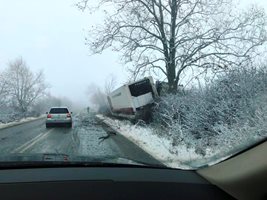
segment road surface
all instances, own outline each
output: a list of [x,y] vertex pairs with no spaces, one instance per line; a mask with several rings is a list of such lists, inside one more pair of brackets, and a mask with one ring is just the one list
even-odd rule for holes
[[89,114],[82,113],[73,117],[73,128],[63,128],[61,127],[45,129],[45,119],[41,119],[8,128],[2,129],[0,131],[0,151],[2,155],[14,154],[57,153],[61,153],[70,155],[74,155],[98,157],[118,157],[154,164],[160,164],[160,163],[137,146],[125,138],[113,132],[107,127],[97,121],[93,114],[87,115]]

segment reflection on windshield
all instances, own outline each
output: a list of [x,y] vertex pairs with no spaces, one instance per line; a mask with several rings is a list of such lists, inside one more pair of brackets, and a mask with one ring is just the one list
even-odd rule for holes
[[56,3],[51,0],[34,2],[30,0],[22,2],[15,1],[14,5],[7,1],[3,2],[0,9],[0,19],[5,22],[0,28],[0,138],[1,164],[5,161],[61,161],[100,162],[125,162],[137,164],[187,169],[194,169],[218,163],[266,139],[267,101],[267,90],[266,41],[267,37],[265,8],[267,3],[261,2],[251,6],[247,0],[242,2],[217,0],[212,2],[202,1],[179,1],[173,0],[137,1],[133,4],[126,1],[109,0],[99,1],[78,0],[74,2],[61,0]]

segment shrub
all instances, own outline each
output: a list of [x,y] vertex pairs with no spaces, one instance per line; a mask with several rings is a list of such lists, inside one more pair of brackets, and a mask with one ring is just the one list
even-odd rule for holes
[[[175,94],[169,94],[161,98],[157,103],[153,111],[153,125],[165,130],[160,132],[165,134],[167,131],[174,141],[174,145],[182,141],[187,140],[187,144],[197,139],[205,140],[206,141],[205,145],[211,145],[211,140],[208,138],[223,134],[225,129],[229,130],[233,127],[245,124],[251,127],[258,127],[258,123],[257,119],[259,114],[263,115],[260,119],[266,118],[267,113],[265,97],[267,96],[267,70],[264,68],[257,69],[253,68],[246,69],[240,68],[225,73],[217,77],[217,79],[205,84],[205,86],[187,90],[183,93]],[[261,111],[266,108],[266,112]]]

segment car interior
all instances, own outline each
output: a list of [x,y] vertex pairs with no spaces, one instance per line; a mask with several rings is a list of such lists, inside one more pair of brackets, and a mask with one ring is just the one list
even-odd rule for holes
[[267,199],[267,161],[266,157],[267,147],[266,141],[258,145],[227,160],[213,166],[200,169],[195,171],[191,170],[163,169],[121,165],[117,166],[104,166],[100,167],[88,166],[89,167],[79,166],[72,167],[66,166],[50,166],[42,167],[8,168],[0,170],[0,183],[1,199],[104,199],[249,199]]

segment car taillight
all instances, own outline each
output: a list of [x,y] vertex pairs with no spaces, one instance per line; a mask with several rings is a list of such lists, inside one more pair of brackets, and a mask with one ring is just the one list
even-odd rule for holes
[[67,117],[70,118],[71,116],[71,114],[69,113],[67,113]]
[[47,118],[52,118],[52,116],[53,115],[49,114],[48,113]]

